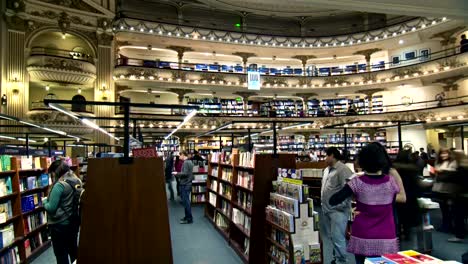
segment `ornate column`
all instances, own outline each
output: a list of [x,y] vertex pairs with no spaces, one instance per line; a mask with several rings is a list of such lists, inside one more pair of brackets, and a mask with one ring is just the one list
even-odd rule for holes
[[[113,36],[106,33],[97,34],[98,44],[97,49],[96,72],[96,77],[94,95],[94,101],[106,101],[115,102],[115,89],[112,75],[114,67],[114,59]],[[94,112],[96,116],[103,117],[112,117],[114,114],[114,107],[108,106],[94,106]],[[100,132],[95,132],[95,141],[99,143],[115,144],[114,140],[108,136]],[[101,126],[112,126],[112,120],[99,120],[97,123]]]
[[303,98],[302,99],[303,101],[303,107],[304,115],[307,116],[308,116],[308,100],[312,97],[314,97],[318,95],[315,93],[297,93],[293,95]]
[[[167,91],[175,93],[178,97],[178,101],[179,105],[183,105],[184,96],[189,93],[193,93],[194,91],[195,90],[188,89],[170,88],[171,89],[167,89]],[[182,114],[184,113],[184,110],[182,109],[180,109],[179,113]]]
[[381,51],[381,49],[377,48],[372,48],[374,49],[370,49],[358,51],[352,54],[355,55],[360,55],[364,56],[366,61],[367,67],[367,71],[370,72],[371,70],[371,55],[377,52]]
[[248,98],[252,96],[258,95],[258,94],[254,92],[250,92],[246,91],[247,92],[236,92],[233,94],[241,96],[243,100],[243,104],[244,116],[248,115]]
[[293,56],[292,58],[300,60],[302,64],[303,74],[305,77],[306,73],[306,69],[307,61],[310,59],[316,58],[316,56],[312,55],[295,55],[297,56]]
[[[14,10],[15,11],[9,10],[4,13],[5,22],[2,26],[2,41],[4,45],[2,48],[3,56],[1,96],[6,95],[7,99],[7,105],[2,106],[1,112],[20,118],[25,118],[25,114],[29,108],[29,76],[26,70],[25,44],[26,36],[26,21],[17,16],[15,12],[21,12],[22,6],[24,9],[24,2],[23,5],[13,6]],[[6,129],[12,132],[21,132],[21,129],[14,129]]]
[[183,57],[185,52],[189,51],[193,51],[193,49],[189,47],[179,46],[168,46],[165,48],[173,50],[177,52],[178,60],[178,68],[181,69],[181,66],[183,62]]
[[368,98],[368,112],[371,113],[372,113],[372,103],[373,95],[379,92],[385,91],[385,89],[381,88],[376,88],[374,89],[360,90],[356,91],[356,93],[363,94]]
[[235,52],[231,54],[237,56],[238,56],[242,58],[243,63],[243,67],[245,74],[247,71],[247,66],[248,58],[257,56],[257,55],[253,53],[241,52]]

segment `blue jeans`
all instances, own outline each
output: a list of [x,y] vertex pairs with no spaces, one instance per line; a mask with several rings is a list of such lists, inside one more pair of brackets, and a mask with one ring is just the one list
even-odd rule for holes
[[346,229],[349,216],[349,211],[334,211],[323,213],[320,220],[321,224],[321,230],[322,236],[330,241],[333,246],[333,258],[337,264],[347,263],[347,259],[346,234]]
[[185,213],[185,219],[188,221],[193,221],[192,213],[191,212],[191,199],[190,201],[192,186],[190,185],[180,185],[181,196],[183,207],[184,205]]

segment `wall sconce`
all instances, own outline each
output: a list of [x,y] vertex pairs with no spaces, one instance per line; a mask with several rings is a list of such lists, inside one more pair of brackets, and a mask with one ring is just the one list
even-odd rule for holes
[[7,98],[6,94],[3,94],[2,98],[1,96],[1,105],[7,105]]
[[49,91],[50,90],[50,86],[48,85],[46,85],[45,88],[46,91]]
[[106,84],[103,84],[100,90],[102,94],[102,99],[103,101],[107,101],[108,99],[108,92],[109,92],[105,85]]
[[80,94],[81,94],[82,91],[81,88],[78,88],[77,93]]
[[17,77],[14,77],[14,80],[12,82],[12,90],[11,90],[13,95],[16,96],[18,95],[20,91],[18,87],[19,87],[20,83],[20,82]]

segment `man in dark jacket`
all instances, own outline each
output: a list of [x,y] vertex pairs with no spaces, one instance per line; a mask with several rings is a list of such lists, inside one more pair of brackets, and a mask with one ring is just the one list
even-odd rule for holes
[[172,152],[169,152],[167,158],[166,156],[165,165],[165,179],[168,189],[170,193],[170,200],[173,201],[174,199],[174,192],[172,184],[173,180],[173,176],[172,174],[174,167],[174,158]]
[[185,212],[185,217],[180,220],[180,224],[189,224],[193,223],[193,219],[191,211],[191,198],[192,182],[194,178],[193,173],[193,165],[192,161],[188,157],[187,152],[180,152],[180,159],[184,161],[181,172],[176,175],[179,179],[179,181],[181,196]]

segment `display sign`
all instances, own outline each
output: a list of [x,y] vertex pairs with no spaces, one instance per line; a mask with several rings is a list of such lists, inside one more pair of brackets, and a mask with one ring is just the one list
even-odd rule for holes
[[248,89],[251,90],[260,90],[261,86],[260,73],[255,71],[249,71],[248,74]]
[[134,157],[147,157],[145,158],[153,157],[157,157],[157,152],[155,147],[150,147],[148,148],[136,148],[132,149],[133,158]]

